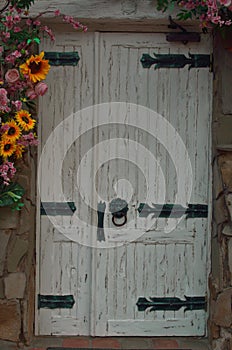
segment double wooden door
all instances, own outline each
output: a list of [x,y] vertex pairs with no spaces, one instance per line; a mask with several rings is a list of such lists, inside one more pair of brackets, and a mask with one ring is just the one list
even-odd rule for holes
[[[41,163],[39,182],[37,240],[37,297],[36,333],[42,335],[77,335],[176,336],[205,335],[207,316],[207,282],[209,269],[210,131],[212,89],[211,74],[208,67],[194,67],[189,69],[190,63],[183,67],[154,69],[156,63],[145,69],[141,62],[142,56],[147,63],[148,56],[154,59],[156,54],[184,55],[189,58],[189,54],[210,55],[210,39],[202,35],[201,42],[184,45],[180,43],[170,44],[163,33],[73,33],[57,32],[55,45],[45,41],[42,48],[47,52],[79,52],[79,64],[61,63],[52,67],[47,80],[49,91],[40,101],[39,112],[40,119]],[[128,205],[126,215],[121,218],[116,217],[113,224],[110,204],[115,197],[124,200]],[[40,202],[59,207],[58,211],[40,210]],[[62,213],[62,202],[69,202],[75,209]]]

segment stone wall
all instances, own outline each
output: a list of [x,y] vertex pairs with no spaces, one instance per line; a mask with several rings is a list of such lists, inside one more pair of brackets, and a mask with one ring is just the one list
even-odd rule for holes
[[232,95],[231,91],[232,75],[232,52],[227,51],[224,47],[225,43],[219,35],[215,36],[214,59],[214,87],[213,142],[213,203],[212,244],[212,271],[209,283],[211,292],[210,319],[209,323],[211,339],[214,350],[232,350],[232,313],[231,309],[232,293]]
[[34,271],[35,249],[34,251],[35,241],[35,171],[34,156],[28,153],[18,165],[20,169],[20,174],[17,180],[27,191],[24,197],[24,203],[25,205],[21,211],[13,211],[9,208],[0,208],[0,303],[0,339],[8,340],[19,343],[27,343],[33,334],[34,302],[34,279],[35,275]]

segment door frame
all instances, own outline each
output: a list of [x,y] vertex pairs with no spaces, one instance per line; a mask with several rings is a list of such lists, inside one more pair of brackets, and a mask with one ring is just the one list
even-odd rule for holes
[[[96,37],[94,55],[98,55],[97,49],[98,45],[97,42],[99,39],[99,34],[102,32],[109,32],[144,33],[165,33],[170,30],[162,25],[151,23],[147,24],[143,32],[143,30],[138,31],[137,22],[135,21],[129,22],[129,24],[122,21],[116,22],[118,24],[106,23],[103,27],[101,21],[96,21],[91,27],[90,32],[94,32]],[[207,283],[209,279],[211,268],[211,239],[212,217],[212,191],[213,187],[212,180],[212,117],[213,91],[213,85],[212,87],[211,110],[211,115],[209,135],[209,158],[210,156],[208,171],[209,169],[209,180],[210,178],[208,189],[209,196],[208,205],[208,230],[207,249],[208,253],[207,266]],[[36,252],[39,252],[40,248],[40,199],[38,195],[37,198],[36,223]],[[38,254],[36,254],[36,274],[35,281],[36,279],[35,296],[35,307],[38,311],[38,301],[37,296],[39,293],[39,285],[40,267]],[[53,24],[54,32],[62,32],[63,30],[67,31],[67,26],[63,24]],[[38,335],[38,321],[36,313],[35,314],[35,334]],[[207,284],[207,301],[209,306],[209,295],[210,297],[209,282]],[[38,155],[38,160],[41,153],[41,145],[39,142]],[[38,132],[41,136],[41,123],[39,123],[39,128]],[[94,301],[93,294],[91,296],[91,304],[93,305]],[[209,318],[209,308],[207,308],[207,318]],[[206,328],[206,337],[208,334],[208,325]],[[97,90],[95,87],[95,93],[97,95]],[[196,28],[194,24],[191,28]],[[116,30],[115,26],[118,26],[118,30]],[[92,263],[94,263],[94,259],[92,259]],[[69,27],[69,31],[72,32],[72,31]],[[100,26],[101,30],[98,30]],[[95,95],[95,101],[97,96]],[[200,29],[197,27],[198,31]]]

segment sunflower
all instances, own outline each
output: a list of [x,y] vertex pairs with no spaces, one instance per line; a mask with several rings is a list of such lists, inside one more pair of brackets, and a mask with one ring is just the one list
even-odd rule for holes
[[21,135],[21,131],[19,127],[15,121],[14,120],[10,120],[9,122],[2,124],[2,126],[6,126],[9,128],[3,133],[2,137],[5,139],[13,142],[17,140]]
[[9,140],[5,139],[3,139],[0,143],[0,154],[4,159],[8,157],[12,156],[16,149],[16,144],[13,142]]
[[22,129],[26,131],[33,129],[36,121],[35,120],[31,118],[31,114],[28,111],[24,110],[20,110],[20,111],[16,113],[15,117],[17,122]]
[[15,151],[15,155],[17,159],[22,158],[22,154],[25,150],[25,147],[23,145],[19,144],[18,143]]
[[35,83],[38,81],[44,80],[49,71],[50,67],[51,66],[47,63],[50,61],[43,59],[44,55],[44,52],[42,52],[38,55],[32,55],[24,64],[20,65],[20,69],[23,75],[27,75],[32,82]]

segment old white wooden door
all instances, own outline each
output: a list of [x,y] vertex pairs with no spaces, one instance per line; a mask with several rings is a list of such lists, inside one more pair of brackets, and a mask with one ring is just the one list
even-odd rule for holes
[[[37,300],[37,334],[72,335],[181,336],[206,335],[207,312],[204,308],[204,302],[207,298],[207,281],[209,269],[209,230],[210,210],[206,213],[210,198],[210,131],[212,86],[210,68],[162,68],[154,70],[154,65],[149,69],[143,67],[140,60],[143,54],[183,54],[187,57],[191,54],[210,54],[210,39],[202,35],[201,42],[184,45],[180,43],[169,44],[162,33],[89,33],[85,34],[57,33],[56,45],[44,44],[45,51],[78,52],[80,60],[77,66],[53,66],[48,78],[49,92],[40,102],[41,128],[41,151],[50,135],[50,140],[58,140],[39,176],[42,202],[75,202],[77,221],[58,212],[57,217],[67,230],[60,232],[53,220],[55,215],[38,215],[37,266],[37,294],[48,299],[62,296],[66,298],[63,306],[55,307]],[[122,198],[128,203],[127,222],[121,227],[115,227],[108,205],[115,198]],[[154,218],[154,203],[156,210],[162,204],[167,212],[174,203],[179,213]],[[180,213],[180,208],[190,208],[189,205],[202,205],[203,209],[188,214]],[[143,212],[139,214],[138,209],[142,202],[153,208],[153,213]],[[63,153],[60,187],[57,177],[60,163],[55,161]],[[101,214],[104,210],[104,228],[99,228]],[[76,302],[67,308],[69,296]],[[200,297],[201,301],[194,299],[188,304],[189,297]],[[63,125],[55,132],[56,125]]]

